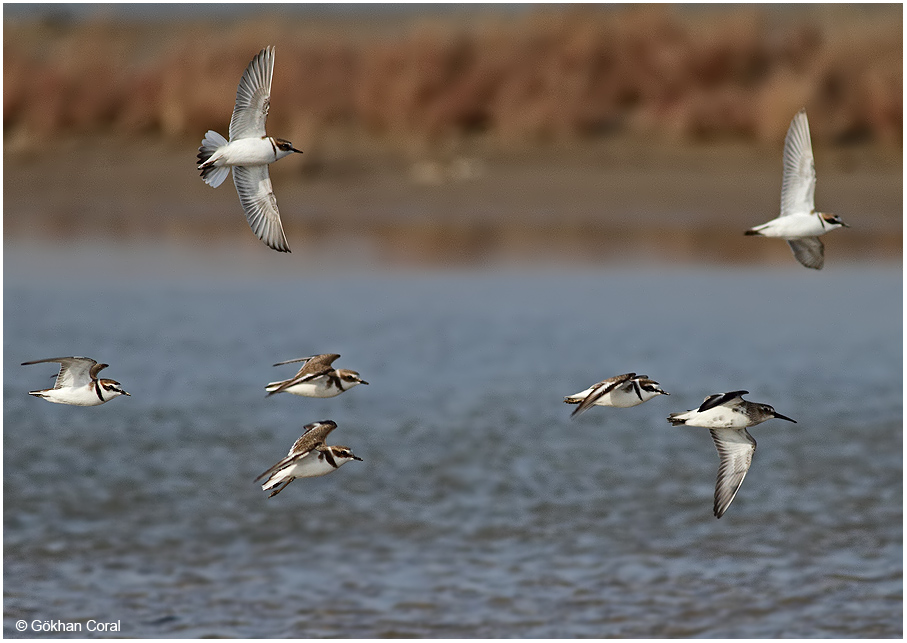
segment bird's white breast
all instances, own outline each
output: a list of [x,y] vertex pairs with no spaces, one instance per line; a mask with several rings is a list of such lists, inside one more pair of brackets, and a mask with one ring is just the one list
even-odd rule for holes
[[642,391],[642,400],[636,393],[635,389],[632,387],[628,390],[623,388],[619,388],[611,391],[602,398],[610,398],[610,405],[619,408],[626,408],[638,405],[651,398],[651,394],[647,393],[646,391]]

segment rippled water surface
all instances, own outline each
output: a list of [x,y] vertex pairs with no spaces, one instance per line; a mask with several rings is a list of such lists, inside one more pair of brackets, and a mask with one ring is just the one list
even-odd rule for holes
[[[831,265],[825,270],[700,268],[400,273],[367,272],[105,280],[70,274],[64,288],[7,267],[4,305],[4,635],[16,637],[15,621],[120,621],[124,637],[360,637],[901,637],[902,631],[902,269]],[[667,413],[696,407],[707,394],[743,388],[799,423],[769,422],[750,430],[759,444],[752,468],[728,513],[719,521],[710,513],[718,456],[706,430],[668,426]],[[271,500],[252,480],[286,453],[306,422],[331,418],[340,425],[330,438],[363,457],[324,478],[297,481]],[[18,366],[25,360],[82,353],[112,364],[105,372],[134,395],[93,409],[52,405],[25,393],[51,385],[54,365]],[[369,383],[331,400],[264,395],[264,384],[295,372],[272,362],[320,352],[340,352],[339,366],[357,369]],[[627,370],[649,374],[672,394],[631,409],[595,408],[571,422],[561,397]]]

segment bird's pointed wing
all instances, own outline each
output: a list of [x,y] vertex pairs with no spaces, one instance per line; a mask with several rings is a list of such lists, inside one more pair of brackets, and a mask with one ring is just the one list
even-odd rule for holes
[[709,395],[698,409],[698,412],[702,412],[725,404],[741,397],[749,392],[745,390],[739,390],[726,393]]
[[276,367],[277,366],[293,363],[303,362],[307,362],[316,356],[307,356],[309,357],[296,358],[275,363],[272,366]]
[[324,442],[328,434],[337,427],[335,422],[328,420],[309,424],[304,427],[304,432],[291,448],[287,456],[282,459],[255,479],[256,482],[276,472],[305,457]]
[[745,429],[731,430],[719,430],[711,429],[711,434],[720,457],[720,463],[718,472],[715,492],[714,513],[718,519],[722,516],[734,499],[750,467],[757,443]]
[[92,380],[97,379],[98,375],[100,371],[108,367],[109,365],[105,363],[101,363],[99,364],[97,363],[90,367],[89,375]]
[[236,101],[229,129],[230,141],[240,138],[258,138],[266,136],[265,124],[269,109],[271,88],[274,64],[274,47],[266,47],[250,62],[243,75],[238,87]]
[[622,384],[631,380],[635,377],[635,373],[628,373],[603,380],[592,387],[593,389],[571,414],[571,417],[578,415],[594,405],[594,403],[606,394]]
[[811,213],[814,209],[814,194],[816,179],[809,127],[805,110],[801,110],[793,119],[786,135],[783,158],[783,177],[781,199],[781,216],[787,216],[796,213]]
[[308,367],[314,370],[319,370],[325,367],[330,367],[333,362],[341,356],[338,354],[320,354],[312,356],[292,359],[279,362],[272,365],[277,366],[300,362],[305,362],[299,373]]
[[52,362],[61,364],[61,366],[55,382],[54,389],[72,386],[82,386],[91,382],[93,378],[92,374],[107,366],[102,364],[95,372],[97,362],[91,358],[74,356],[75,357],[65,357],[51,358],[21,363],[24,365],[29,365]]
[[330,370],[333,362],[341,356],[338,354],[318,354],[307,359],[305,364],[300,370],[298,374],[302,374],[304,372],[323,372],[326,370]]
[[272,249],[281,252],[290,252],[283,228],[275,196],[274,196],[267,165],[259,166],[233,166],[234,182],[249,224],[256,236]]
[[787,241],[792,250],[795,257],[803,266],[818,270],[822,268],[824,264],[824,243],[817,237],[804,237],[797,239],[788,239]]

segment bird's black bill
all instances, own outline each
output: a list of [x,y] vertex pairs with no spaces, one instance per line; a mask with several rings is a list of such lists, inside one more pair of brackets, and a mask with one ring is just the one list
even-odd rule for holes
[[774,415],[775,418],[786,420],[793,423],[797,423],[796,420],[775,412]]

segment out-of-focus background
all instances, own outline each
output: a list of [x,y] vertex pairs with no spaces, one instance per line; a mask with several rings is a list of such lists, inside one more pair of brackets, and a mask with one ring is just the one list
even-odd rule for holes
[[327,247],[378,263],[468,265],[518,261],[669,261],[774,263],[786,260],[787,244],[742,237],[741,231],[778,215],[783,138],[792,117],[802,106],[808,110],[818,172],[817,207],[839,214],[854,227],[829,239],[831,260],[898,261],[901,253],[902,10],[899,4],[826,6],[552,6],[548,5],[400,6],[94,6],[6,7],[4,21],[5,239],[108,239],[145,244],[160,241],[205,245],[229,239],[257,254],[230,182],[216,192],[202,183],[192,165],[205,130],[227,131],[238,81],[249,60],[266,44],[277,46],[269,132],[292,141],[305,153],[272,166],[272,178],[291,248],[301,254]]
[[[903,634],[902,6],[898,5],[39,5],[4,5],[3,633],[5,637],[68,636],[54,624],[118,624],[108,635],[130,637],[583,638],[900,638]],[[231,181],[214,190],[199,179],[195,155],[206,129],[226,133],[240,76],[254,55],[267,44],[277,46],[269,131],[305,151],[270,166],[291,255],[269,250],[250,232]],[[808,110],[818,174],[817,207],[839,214],[853,227],[827,234],[824,270],[800,267],[782,240],[744,237],[743,231],[778,215],[784,136],[794,113]],[[769,421],[750,430],[759,445],[743,486],[721,521],[711,515],[718,456],[706,429],[668,426],[667,414],[697,407],[708,394],[741,389],[798,422]],[[339,423],[331,438],[363,458],[323,478],[297,481],[271,500],[252,481],[285,454],[307,423],[323,418]],[[26,394],[52,385],[55,365],[20,363],[67,354],[94,357],[131,395],[91,409],[51,404]],[[333,351],[370,383],[328,400],[265,394],[264,386],[296,372],[277,361]],[[649,375],[671,393],[631,409],[594,408],[572,421],[563,397],[630,370]]]

